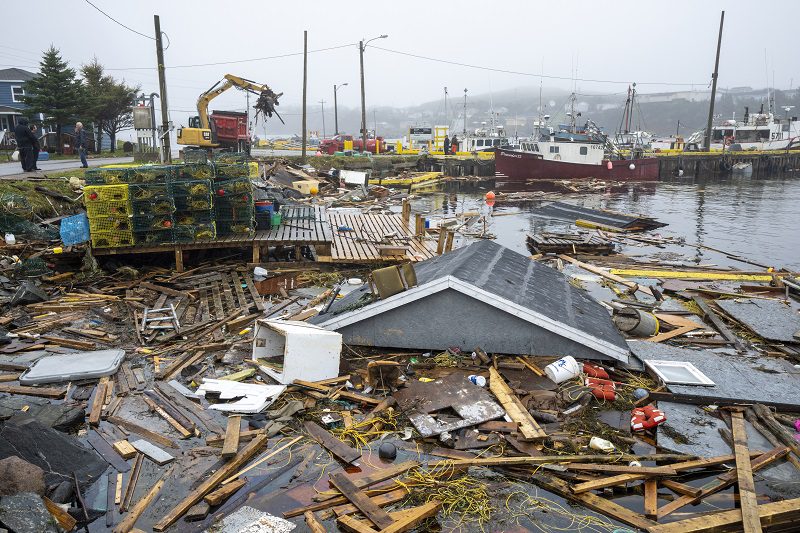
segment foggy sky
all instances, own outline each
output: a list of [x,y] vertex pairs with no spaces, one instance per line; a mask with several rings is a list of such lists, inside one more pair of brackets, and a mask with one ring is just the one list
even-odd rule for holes
[[[225,62],[303,52],[303,30],[308,30],[309,50],[350,44],[344,48],[308,54],[308,106],[318,114],[320,100],[326,100],[326,119],[332,123],[333,84],[349,83],[339,91],[339,107],[360,107],[358,49],[356,43],[385,33],[390,37],[372,42],[365,53],[367,106],[407,106],[440,99],[446,85],[452,97],[462,97],[464,88],[477,95],[519,87],[539,86],[539,78],[443,64],[387,52],[372,45],[407,53],[508,70],[568,78],[564,80],[544,79],[544,87],[570,89],[573,77],[596,80],[614,80],[622,83],[574,82],[580,92],[617,93],[636,80],[642,93],[707,88],[712,70],[721,8],[726,10],[719,82],[720,87],[763,87],[770,83],[782,89],[800,84],[800,63],[797,59],[793,23],[800,19],[800,2],[789,0],[760,4],[749,1],[706,2],[678,1],[663,3],[608,1],[535,2],[531,1],[473,2],[297,2],[140,0],[130,3],[107,0],[92,1],[123,24],[152,37],[154,14],[158,14],[170,44],[165,54],[170,115],[177,128],[195,111],[196,97],[228,72],[263,83],[284,94],[283,107],[301,103],[303,55],[230,64],[179,68],[200,63]],[[122,28],[81,0],[46,2],[30,13],[30,24],[6,24],[0,47],[0,68],[15,66],[35,71],[43,50],[53,43],[76,70],[96,56],[112,75],[138,85],[147,93],[158,91],[154,41]],[[214,109],[245,110],[245,93],[232,90],[215,100]],[[31,5],[14,2],[4,7],[10,21],[27,20]]]

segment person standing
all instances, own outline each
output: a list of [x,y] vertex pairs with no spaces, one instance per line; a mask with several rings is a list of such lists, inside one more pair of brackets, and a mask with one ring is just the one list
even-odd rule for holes
[[38,159],[41,148],[39,137],[37,135],[37,128],[35,124],[30,124],[30,130],[34,137],[34,143],[32,151],[32,164],[33,170],[37,171],[42,170],[38,166]]
[[76,148],[78,151],[83,168],[88,168],[88,165],[86,157],[87,149],[87,136],[85,131],[81,122],[77,122],[75,128],[75,140]]
[[446,135],[443,142],[443,149],[444,155],[448,155],[450,151],[450,148],[451,144],[449,136]]
[[457,135],[454,135],[451,141],[451,152],[453,155],[457,154],[458,150],[458,145],[459,141],[458,140]]
[[32,172],[36,167],[36,162],[33,158],[33,150],[38,141],[30,129],[28,119],[22,116],[19,120],[15,128],[15,137],[19,154],[19,159],[24,172]]

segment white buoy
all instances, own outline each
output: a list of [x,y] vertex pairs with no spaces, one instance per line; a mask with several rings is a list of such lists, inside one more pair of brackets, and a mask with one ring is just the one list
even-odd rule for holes
[[635,164],[631,163],[629,166],[630,171],[631,170],[635,170],[636,167]]
[[608,161],[607,164],[607,168],[608,170],[612,170],[613,168],[613,163],[610,161]]
[[682,177],[684,175],[684,171],[683,169],[679,169],[678,172],[678,177]]

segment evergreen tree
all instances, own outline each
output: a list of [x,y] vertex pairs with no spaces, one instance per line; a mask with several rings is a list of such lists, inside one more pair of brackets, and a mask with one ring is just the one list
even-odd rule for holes
[[82,87],[74,69],[70,68],[67,62],[63,60],[58,50],[52,44],[49,49],[44,52],[40,65],[40,71],[35,77],[25,83],[23,102],[27,104],[31,113],[43,113],[46,121],[55,125],[58,142],[57,151],[61,154],[63,145],[61,138],[62,126],[71,122],[81,113],[84,102]]
[[140,87],[128,86],[124,81],[118,82],[112,77],[104,74],[104,68],[95,57],[90,63],[80,68],[83,76],[86,96],[86,116],[91,119],[95,126],[97,135],[97,151],[100,151],[100,142],[99,136],[104,132],[109,135],[111,143],[111,151],[114,152],[116,147],[116,136],[119,132],[132,126],[132,104]]

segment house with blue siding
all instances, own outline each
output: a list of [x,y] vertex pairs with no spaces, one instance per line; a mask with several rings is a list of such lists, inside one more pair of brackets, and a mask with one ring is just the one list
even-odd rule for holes
[[24,86],[25,82],[33,78],[36,74],[17,68],[8,68],[6,69],[0,69],[0,132],[7,131],[13,132],[18,120],[25,114],[26,105],[21,101],[24,94]]

